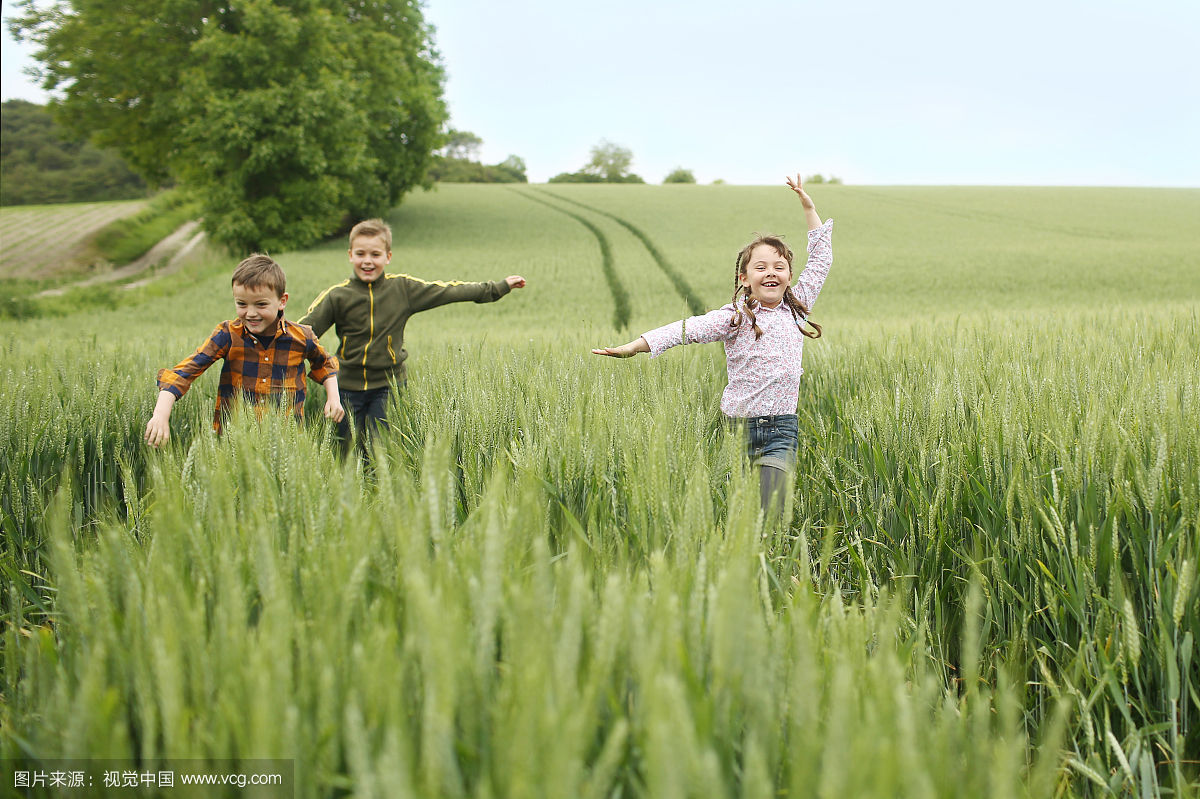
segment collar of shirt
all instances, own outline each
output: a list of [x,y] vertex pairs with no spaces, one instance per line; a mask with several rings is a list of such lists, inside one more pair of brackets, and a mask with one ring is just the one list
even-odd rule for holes
[[[787,304],[781,299],[779,303],[773,308],[768,308],[761,303],[756,301],[755,305],[751,310],[756,314],[762,311],[771,311],[788,308]],[[733,305],[734,309],[743,311],[748,307],[745,295],[739,293]]]
[[[232,321],[230,328],[246,339],[257,343],[258,340],[245,325],[241,319],[237,319]],[[283,315],[281,314],[277,321],[273,337],[271,341],[272,344],[281,342],[284,338],[289,336]]]
[[[749,309],[756,315],[767,313],[775,313],[781,311],[790,311],[789,306],[781,300],[775,307],[769,308],[758,302],[754,307]],[[739,303],[739,310],[745,311],[748,307],[744,301]]]

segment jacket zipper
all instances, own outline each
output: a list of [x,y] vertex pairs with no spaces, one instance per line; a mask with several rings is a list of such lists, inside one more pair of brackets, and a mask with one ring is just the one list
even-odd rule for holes
[[367,354],[374,335],[374,307],[373,284],[368,283],[368,287],[370,302],[369,333],[368,341],[364,347],[363,360],[364,385],[363,390],[367,390],[369,388],[367,380]]

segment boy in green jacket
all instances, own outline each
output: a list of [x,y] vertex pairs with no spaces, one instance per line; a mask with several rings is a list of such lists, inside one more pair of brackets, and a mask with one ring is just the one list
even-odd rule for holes
[[[405,376],[403,332],[410,315],[450,303],[470,300],[479,303],[496,301],[514,288],[525,287],[525,278],[515,275],[499,281],[473,283],[425,281],[403,274],[385,274],[384,269],[391,260],[391,228],[379,218],[359,222],[350,232],[349,258],[354,276],[327,289],[318,296],[299,323],[311,326],[317,338],[334,325],[340,341],[336,354],[341,365],[339,388],[344,406],[353,416],[360,441],[385,423],[391,380],[402,384]],[[339,421],[339,438],[349,442],[349,417]]]

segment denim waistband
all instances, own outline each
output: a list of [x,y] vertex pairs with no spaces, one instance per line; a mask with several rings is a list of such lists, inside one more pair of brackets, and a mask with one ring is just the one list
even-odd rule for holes
[[779,415],[767,415],[744,417],[726,417],[729,423],[735,426],[745,425],[761,429],[770,428],[785,424],[798,424],[798,414],[781,414]]

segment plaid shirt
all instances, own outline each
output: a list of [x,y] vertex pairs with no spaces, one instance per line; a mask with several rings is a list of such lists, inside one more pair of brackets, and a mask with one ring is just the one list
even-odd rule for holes
[[205,343],[190,356],[172,368],[159,370],[157,377],[158,388],[182,398],[195,379],[219,359],[224,359],[218,390],[213,428],[220,432],[223,417],[228,413],[235,397],[239,395],[256,406],[266,398],[290,397],[295,415],[301,418],[306,392],[304,361],[311,363],[310,378],[319,384],[338,373],[337,359],[325,351],[310,328],[280,318],[274,338],[266,348],[255,339],[240,320],[225,321],[219,324]]

